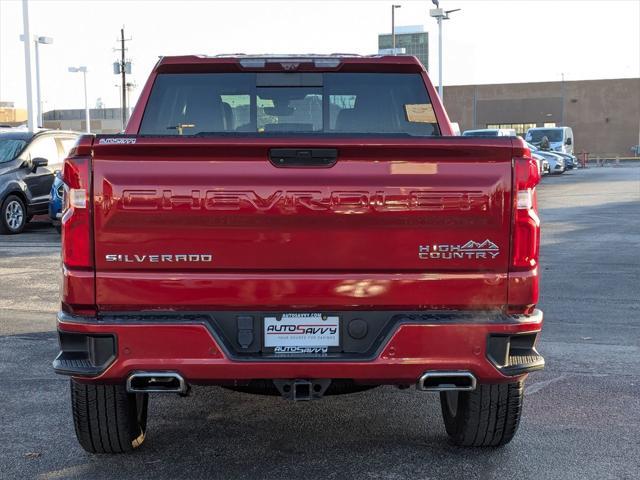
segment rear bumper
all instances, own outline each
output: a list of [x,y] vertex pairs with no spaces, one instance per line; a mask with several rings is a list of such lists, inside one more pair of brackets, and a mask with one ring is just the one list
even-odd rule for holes
[[60,312],[58,317],[61,351],[53,363],[56,373],[74,376],[88,382],[124,382],[133,371],[178,371],[190,384],[227,384],[259,379],[348,379],[367,384],[413,384],[424,372],[430,370],[462,370],[472,372],[479,382],[490,383],[510,382],[544,366],[544,361],[534,347],[543,322],[542,312],[537,310],[531,315],[508,316],[483,312],[410,312],[394,316],[387,333],[382,331],[371,354],[300,357],[263,357],[259,354],[242,357],[229,350],[227,343],[205,318],[208,314],[113,315],[103,318],[73,316]]

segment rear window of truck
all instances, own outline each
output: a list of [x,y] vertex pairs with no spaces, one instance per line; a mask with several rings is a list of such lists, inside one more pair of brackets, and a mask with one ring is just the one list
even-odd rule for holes
[[329,135],[337,134],[435,136],[441,134],[422,77],[418,74],[371,73],[224,73],[168,74],[157,75],[142,120],[139,135],[156,136],[211,136],[234,135],[265,136],[282,134]]

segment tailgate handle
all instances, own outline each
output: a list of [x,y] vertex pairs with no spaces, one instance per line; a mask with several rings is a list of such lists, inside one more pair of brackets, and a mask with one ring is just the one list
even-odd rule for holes
[[269,158],[271,163],[277,167],[331,167],[336,163],[338,155],[337,149],[333,148],[273,148],[269,150]]

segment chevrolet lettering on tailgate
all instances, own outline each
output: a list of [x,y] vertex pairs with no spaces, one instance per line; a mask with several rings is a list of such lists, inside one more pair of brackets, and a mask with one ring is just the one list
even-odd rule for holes
[[424,190],[392,193],[383,191],[345,190],[328,192],[314,191],[276,191],[272,193],[260,195],[254,191],[237,191],[192,189],[188,194],[177,193],[169,189],[157,190],[135,190],[127,189],[122,192],[122,208],[129,210],[169,210],[187,207],[189,210],[226,211],[252,210],[258,212],[280,209],[292,212],[308,210],[315,211],[381,211],[465,211],[485,209],[489,199],[486,194],[479,192],[436,192]]

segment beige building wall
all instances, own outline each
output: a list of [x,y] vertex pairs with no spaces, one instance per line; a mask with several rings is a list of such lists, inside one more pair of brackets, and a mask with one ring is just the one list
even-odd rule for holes
[[0,107],[0,124],[12,125],[13,126],[18,125],[27,121],[27,111],[24,109],[18,109],[11,107]]
[[484,128],[490,124],[521,124],[534,123],[539,126],[549,123],[570,126],[574,130],[576,152],[584,151],[597,155],[611,155],[632,156],[631,147],[640,144],[640,78],[512,84],[452,86],[444,87],[444,102],[451,121],[459,122],[461,130]]
[[[113,119],[100,119],[94,120],[90,120],[92,133],[101,134],[119,133],[121,130],[121,121]],[[83,132],[86,130],[86,120],[47,120],[43,122],[45,128],[63,130],[69,130]]]

